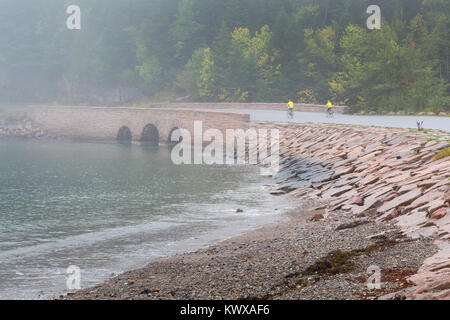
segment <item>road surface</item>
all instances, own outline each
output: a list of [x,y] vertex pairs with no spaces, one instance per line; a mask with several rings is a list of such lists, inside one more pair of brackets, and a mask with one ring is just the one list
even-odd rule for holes
[[450,117],[424,116],[368,116],[354,115],[334,114],[333,117],[327,117],[325,113],[303,112],[294,112],[294,117],[292,120],[287,118],[287,112],[283,111],[269,110],[253,110],[231,109],[215,109],[215,111],[244,113],[249,114],[251,121],[264,121],[287,122],[308,123],[306,122],[319,123],[328,123],[347,124],[373,126],[403,128],[417,128],[416,121],[423,121],[423,129],[435,129],[450,132]]

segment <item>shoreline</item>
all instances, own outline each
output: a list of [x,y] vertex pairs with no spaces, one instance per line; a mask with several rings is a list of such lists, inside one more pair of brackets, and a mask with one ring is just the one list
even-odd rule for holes
[[[290,220],[269,225],[194,252],[181,254],[150,263],[146,267],[126,272],[93,287],[69,293],[56,299],[376,299],[448,299],[450,295],[448,284],[450,249],[450,157],[433,161],[434,155],[450,146],[448,135],[429,140],[430,132],[402,129],[325,124],[267,123],[251,122],[251,126],[280,129],[282,138],[280,144],[281,169],[273,179],[273,194],[288,194],[303,206],[290,213]],[[369,266],[377,266],[381,272],[381,281],[386,285],[377,291],[368,291],[366,283]]]
[[[402,236],[400,230],[390,223],[378,223],[374,221],[336,231],[339,226],[355,222],[354,218],[345,213],[319,221],[310,221],[316,210],[310,209],[297,209],[287,213],[288,220],[276,222],[196,251],[177,255],[152,262],[142,268],[129,271],[121,274],[93,287],[70,293],[56,299],[156,299],[187,299],[191,300],[218,299],[244,300],[253,299],[263,300],[270,299],[372,299],[409,287],[406,277],[416,273],[423,261],[437,251],[431,240],[426,239],[410,240]],[[330,255],[330,252],[342,252],[343,262],[334,270],[323,268],[310,272],[308,268],[320,265],[320,260]],[[381,290],[372,291],[367,288],[366,281],[368,277],[367,268],[375,264],[380,267],[382,274]],[[388,231],[385,237],[376,237],[382,231]],[[344,257],[349,253],[355,251],[354,256]]]

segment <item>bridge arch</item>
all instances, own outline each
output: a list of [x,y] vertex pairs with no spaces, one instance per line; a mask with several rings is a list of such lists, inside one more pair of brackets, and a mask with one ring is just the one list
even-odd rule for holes
[[182,137],[180,137],[178,141],[172,141],[172,136],[176,130],[179,130],[179,127],[173,127],[170,131],[168,137],[167,143],[170,144],[174,144],[178,143],[182,141]]
[[116,140],[119,142],[124,143],[131,143],[132,139],[132,134],[130,128],[126,126],[123,126],[119,129]]
[[[249,115],[236,113],[227,113],[215,111],[205,111],[190,109],[150,108],[115,107],[69,107],[38,106],[27,108],[27,118],[37,126],[50,134],[55,136],[91,140],[102,140],[117,141],[121,126],[127,126],[132,136],[132,141],[149,140],[155,142],[158,135],[160,143],[167,143],[170,131],[175,127],[186,130],[194,135],[195,121],[201,121],[204,129],[215,128],[225,132],[226,129],[247,128],[250,121]],[[122,129],[120,136],[129,138],[128,130]],[[147,124],[151,124],[155,127],[150,126],[143,130]]]
[[159,145],[159,133],[158,129],[154,124],[150,123],[143,128],[140,141],[151,145],[155,145],[155,146]]

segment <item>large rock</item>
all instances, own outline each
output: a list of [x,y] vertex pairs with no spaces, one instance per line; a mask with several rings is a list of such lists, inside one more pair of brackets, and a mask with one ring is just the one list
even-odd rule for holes
[[447,208],[443,208],[443,207],[439,209],[438,209],[431,214],[431,219],[438,220],[446,216],[449,209]]
[[407,215],[404,215],[400,216],[395,219],[397,221],[397,225],[405,230],[405,234],[406,233],[417,228],[413,228],[422,225],[428,222],[427,213],[423,211],[416,210],[411,213]]
[[413,190],[420,189],[416,183],[412,183],[410,184],[403,185],[397,190],[397,194],[401,195],[411,191]]
[[360,180],[358,183],[359,186],[366,186],[374,183],[378,181],[379,180],[379,176],[374,174],[367,176]]
[[416,189],[409,192],[383,204],[377,211],[382,214],[394,208],[395,208],[409,204],[422,195],[422,191],[420,189]]
[[381,197],[384,195],[392,193],[393,190],[392,186],[382,184],[380,187],[375,188],[371,189],[361,195],[367,200],[376,199]]
[[418,273],[408,279],[416,286],[408,290],[405,293],[406,298],[411,299],[418,299],[422,300],[427,299],[441,299],[450,300],[450,247],[425,260],[424,265],[420,268]]
[[334,171],[333,179],[339,178],[341,176],[346,174],[351,173],[355,170],[355,166],[343,166],[336,168]]
[[387,182],[385,183],[391,184],[398,183],[406,180],[411,176],[409,172],[407,172],[405,173],[396,175],[392,177],[385,180]]
[[443,208],[441,209],[446,209],[446,214],[444,215],[440,214],[439,210],[435,211],[436,214],[441,216],[438,220],[434,220],[435,225],[438,227],[438,234],[440,238],[441,239],[445,239],[450,240],[450,208]]
[[[415,200],[406,208],[406,212],[421,207],[425,205],[428,205],[425,207],[429,208],[429,204],[434,200],[437,199],[442,198],[442,193],[437,191],[433,191],[435,192],[429,192],[424,194]],[[443,206],[443,202],[442,200],[442,204]]]
[[352,189],[353,189],[353,186],[349,185],[347,185],[345,186],[336,188],[332,188],[322,193],[322,197],[326,198],[327,197],[335,197],[339,196]]

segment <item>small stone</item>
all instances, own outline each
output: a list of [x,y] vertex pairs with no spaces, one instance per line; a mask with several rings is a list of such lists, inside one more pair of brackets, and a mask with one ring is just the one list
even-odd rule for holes
[[317,213],[313,215],[310,219],[310,221],[316,222],[325,218],[324,217],[322,214],[320,214]]
[[431,219],[438,220],[444,217],[447,213],[447,208],[440,208],[433,212],[431,216]]
[[369,223],[369,221],[365,220],[359,220],[348,223],[346,223],[339,225],[336,229],[336,231],[341,230],[347,229],[354,228],[361,225]]
[[361,196],[357,196],[350,199],[349,204],[363,205],[364,204],[364,200]]
[[377,234],[371,235],[366,237],[366,239],[371,240],[383,240],[387,238],[385,234],[387,232],[382,232]]

